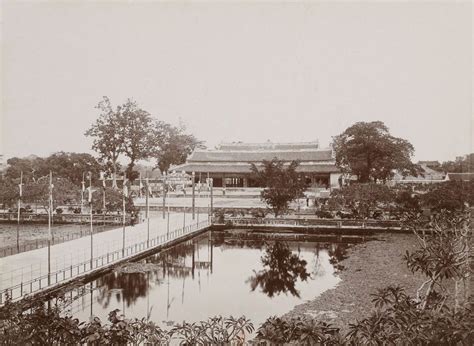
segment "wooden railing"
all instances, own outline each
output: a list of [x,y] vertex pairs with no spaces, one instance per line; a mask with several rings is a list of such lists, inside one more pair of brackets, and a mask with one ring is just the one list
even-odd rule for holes
[[265,218],[227,217],[222,221],[215,218],[213,223],[217,225],[236,226],[295,226],[316,227],[343,228],[347,227],[354,228],[365,228],[369,229],[374,228],[379,229],[381,228],[389,230],[391,229],[398,230],[402,228],[401,222],[394,220],[375,220],[329,219],[315,219],[293,218]]
[[[62,268],[49,273],[40,273],[37,276],[37,271],[30,273],[28,271],[31,267],[21,268],[21,282],[9,286],[0,280],[0,287],[6,287],[0,290],[0,307],[9,299],[13,301],[21,299],[26,296],[88,274],[95,270],[103,268],[153,249],[167,244],[193,234],[210,226],[209,220],[205,220],[192,224],[178,228],[168,233],[160,235],[149,240],[141,240],[123,248],[119,248],[96,257],[73,263],[63,263]],[[20,273],[16,273],[15,277],[19,277]],[[10,279],[13,280],[13,273]],[[31,279],[22,279],[25,278],[31,277]],[[4,280],[8,281],[8,276]]]
[[[75,223],[79,224],[84,223],[90,223],[90,214],[53,214],[53,222],[56,224],[62,224]],[[119,214],[115,215],[111,215],[93,214],[93,224],[123,224],[123,216]],[[20,223],[48,223],[48,214],[26,213],[22,213],[20,217]],[[0,222],[17,222],[18,213],[9,212],[7,213],[0,213]],[[131,220],[130,215],[126,215],[126,224],[129,224]]]

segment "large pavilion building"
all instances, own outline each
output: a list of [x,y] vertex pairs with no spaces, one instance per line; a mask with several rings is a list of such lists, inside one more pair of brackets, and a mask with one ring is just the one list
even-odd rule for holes
[[174,171],[190,173],[194,172],[196,181],[200,179],[203,183],[207,177],[213,178],[213,187],[233,187],[237,188],[258,187],[251,177],[251,163],[255,164],[257,167],[261,166],[263,160],[271,160],[275,158],[288,163],[294,160],[299,160],[300,164],[296,170],[304,174],[311,187],[329,188],[339,186],[340,170],[336,167],[332,149],[323,149],[319,148],[318,142],[294,143],[246,143],[239,142],[235,143],[222,143],[213,150],[197,149],[189,156],[185,164],[170,168]]

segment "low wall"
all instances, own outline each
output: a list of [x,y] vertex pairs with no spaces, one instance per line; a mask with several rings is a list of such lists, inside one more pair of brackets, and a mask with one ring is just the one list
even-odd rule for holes
[[[57,224],[90,224],[90,214],[54,214],[52,218],[52,223]],[[109,215],[93,214],[93,224],[106,224],[121,225],[123,222],[123,215]],[[37,223],[48,224],[48,214],[23,213],[20,217],[20,223]],[[17,223],[17,213],[0,213],[0,223]],[[129,215],[126,215],[126,225],[130,224],[131,219]]]

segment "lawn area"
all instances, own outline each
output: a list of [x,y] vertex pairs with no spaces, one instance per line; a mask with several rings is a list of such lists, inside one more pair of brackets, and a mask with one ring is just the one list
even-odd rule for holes
[[340,328],[343,333],[348,332],[348,325],[369,316],[374,306],[371,294],[376,292],[377,288],[383,288],[390,285],[399,285],[404,287],[409,295],[414,295],[416,291],[424,281],[424,277],[420,275],[415,275],[408,269],[403,257],[407,250],[411,252],[418,248],[415,236],[411,234],[384,234],[378,236],[378,240],[371,241],[355,245],[348,250],[347,258],[339,263],[344,267],[338,274],[342,280],[335,288],[324,292],[313,300],[296,306],[287,316],[295,317],[305,315],[328,322]]

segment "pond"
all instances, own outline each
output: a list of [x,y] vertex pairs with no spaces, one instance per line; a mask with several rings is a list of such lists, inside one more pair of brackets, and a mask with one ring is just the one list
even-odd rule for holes
[[296,305],[312,299],[336,285],[340,280],[335,274],[341,267],[338,263],[345,255],[348,245],[362,240],[357,238],[348,241],[330,242],[318,239],[295,239],[291,237],[256,237],[250,233],[208,233],[151,256],[137,263],[127,264],[116,270],[88,283],[70,295],[75,298],[68,306],[68,312],[82,320],[88,320],[91,315],[97,316],[105,321],[110,311],[118,309],[128,318],[139,318],[148,317],[161,325],[168,326],[176,323],[201,321],[216,315],[239,317],[245,315],[257,326],[271,316],[287,313]]

